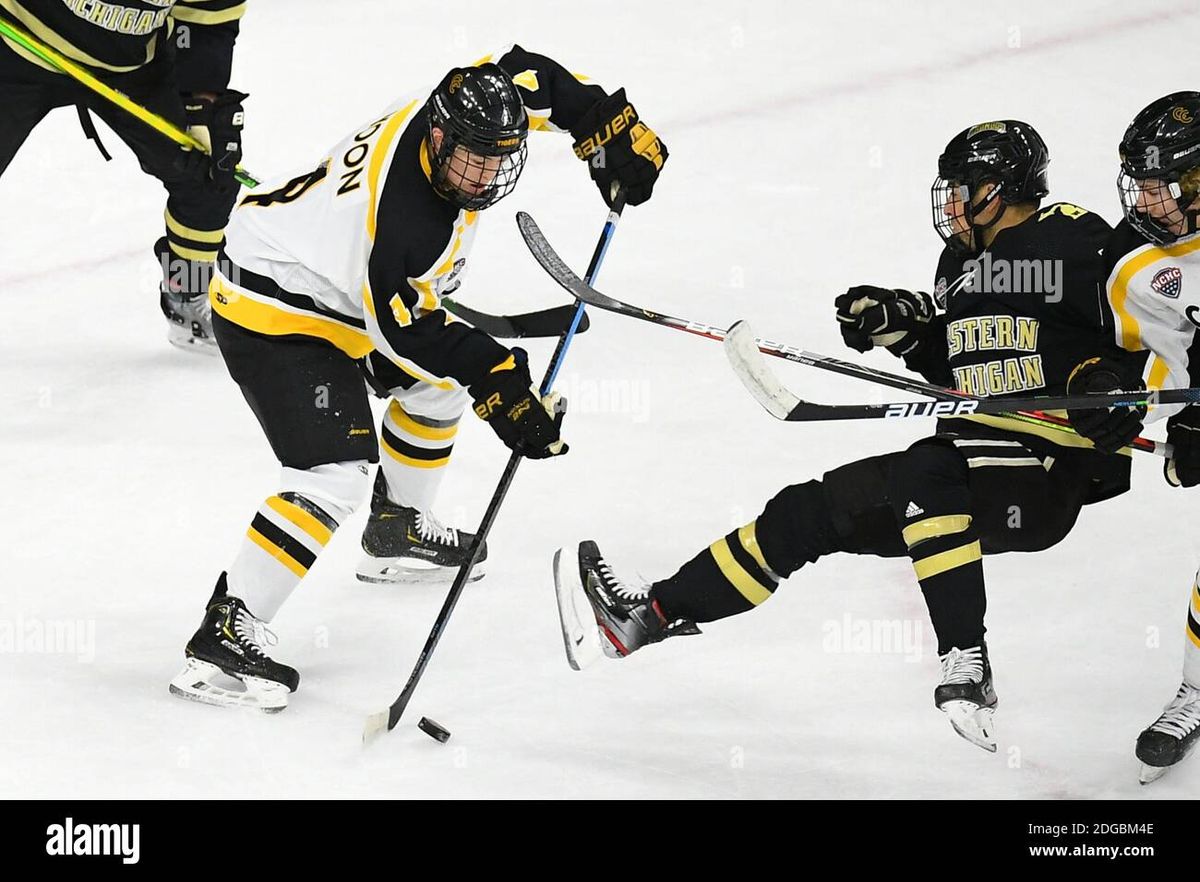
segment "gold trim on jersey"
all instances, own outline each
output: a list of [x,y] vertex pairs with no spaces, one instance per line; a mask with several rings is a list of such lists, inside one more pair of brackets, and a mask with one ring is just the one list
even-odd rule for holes
[[[978,414],[958,417],[947,417],[947,419],[961,419],[1013,433],[1033,435],[1063,447],[1087,449],[1094,449],[1094,444],[1089,440],[1072,432],[1061,429],[1024,422],[1019,420],[996,415]],[[1064,417],[1067,413],[1063,410],[1048,410],[1047,414]],[[1132,456],[1131,448],[1126,447],[1117,452],[1121,455]]]
[[1192,241],[1166,246],[1146,246],[1145,250],[1137,250],[1124,257],[1117,265],[1109,291],[1109,301],[1120,322],[1121,330],[1121,346],[1132,353],[1145,349],[1138,321],[1125,307],[1130,285],[1136,275],[1148,266],[1160,260],[1181,257],[1200,249],[1200,237]]
[[210,300],[213,310],[228,320],[248,330],[272,336],[299,334],[326,340],[351,357],[356,359],[364,357],[376,348],[367,332],[319,314],[300,310],[294,311],[280,302],[269,298],[262,298],[248,290],[234,285],[215,272],[209,290]]
[[[147,42],[145,59],[142,63],[126,66],[110,65],[95,58],[77,47],[42,22],[15,0],[0,0],[0,9],[4,10],[35,37],[69,59],[85,66],[117,73],[125,73],[137,70],[154,60],[158,39],[152,39]],[[56,73],[63,73],[58,68],[44,61],[8,38],[3,38],[5,43],[24,59],[41,67]]]
[[193,4],[205,0],[179,0],[172,12],[172,17],[177,21],[189,24],[210,25],[222,24],[228,22],[238,20],[243,16],[246,9],[246,3],[243,2],[229,8],[220,10],[208,10],[196,8]]
[[370,196],[367,217],[367,229],[369,239],[374,242],[376,231],[376,215],[379,198],[379,178],[393,142],[418,102],[414,99],[393,114],[380,135],[372,154],[368,170],[368,188]]
[[902,534],[904,541],[910,549],[921,542],[966,531],[972,523],[971,515],[949,515],[926,519],[903,528]]

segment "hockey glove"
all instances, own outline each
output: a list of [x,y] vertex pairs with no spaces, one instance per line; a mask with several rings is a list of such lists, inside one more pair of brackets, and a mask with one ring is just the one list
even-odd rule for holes
[[527,364],[527,356],[523,349],[515,348],[508,359],[492,368],[490,372],[470,387],[476,414],[487,422],[510,450],[533,460],[565,454],[569,448],[560,438],[560,430],[566,403],[555,393],[542,397],[533,386]]
[[1200,485],[1200,405],[1190,405],[1168,420],[1168,441],[1174,448],[1173,456],[1165,464],[1164,473],[1167,480],[1172,486],[1192,487]]
[[[207,163],[202,164],[210,178],[221,188],[238,187],[234,174],[242,158],[241,136],[244,119],[244,113],[241,102],[249,96],[245,93],[229,90],[220,93],[213,99],[189,96],[183,96],[188,123],[187,132],[205,146],[209,154]],[[184,161],[189,165],[200,162],[199,158],[190,156]]]
[[579,158],[588,162],[590,175],[599,188],[606,203],[611,207],[613,203],[613,183],[619,184],[625,192],[628,205],[639,205],[649,199],[655,182],[668,156],[668,150],[658,136],[641,121],[636,111],[626,99],[623,88],[593,105],[573,129],[575,153]]
[[[1143,419],[1146,413],[1146,407],[1122,407],[1067,410],[1067,415],[1072,426],[1078,434],[1092,441],[1096,448],[1105,453],[1116,453],[1139,435],[1143,428]],[[1096,394],[1145,388],[1140,378],[1133,380],[1123,379],[1121,365],[1109,357],[1096,357],[1084,361],[1073,370],[1068,379],[1067,386],[1068,395]]]
[[844,342],[858,352],[868,352],[875,346],[884,346],[894,355],[903,356],[912,354],[924,339],[936,311],[932,297],[926,293],[887,289],[866,285],[852,287],[834,300]]

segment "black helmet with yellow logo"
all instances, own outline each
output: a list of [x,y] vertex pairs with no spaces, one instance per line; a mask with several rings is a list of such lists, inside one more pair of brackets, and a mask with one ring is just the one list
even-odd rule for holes
[[[1200,92],[1182,91],[1167,95],[1153,102],[1137,114],[1125,133],[1119,146],[1121,165],[1118,188],[1126,218],[1133,227],[1154,242],[1167,243],[1197,231],[1197,216],[1200,206],[1191,210],[1200,192]],[[1163,190],[1152,197],[1161,200],[1173,198],[1175,203],[1167,211],[1149,212],[1145,203],[1145,181],[1156,181]],[[1176,211],[1178,220],[1184,221],[1182,234],[1164,226],[1165,218]]]
[[[431,181],[438,193],[462,209],[480,210],[493,204],[511,191],[524,166],[529,125],[523,102],[510,76],[496,64],[488,63],[473,67],[452,69],[427,100]],[[434,128],[440,131],[440,146],[435,150]]]
[[[999,120],[974,125],[962,131],[950,141],[938,160],[938,175],[931,189],[934,225],[941,238],[957,250],[968,251],[978,250],[973,231],[983,229],[999,220],[1000,211],[987,224],[976,224],[974,218],[998,199],[1009,205],[1037,201],[1049,193],[1047,174],[1049,152],[1044,140],[1030,124],[1016,120]],[[966,231],[957,229],[944,209],[951,196],[960,199],[964,210]],[[990,184],[977,203],[972,201],[979,187]]]

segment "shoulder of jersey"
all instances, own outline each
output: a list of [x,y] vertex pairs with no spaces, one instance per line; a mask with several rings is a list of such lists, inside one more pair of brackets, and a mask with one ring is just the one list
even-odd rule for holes
[[1122,220],[1117,225],[1110,235],[1105,246],[1105,255],[1107,267],[1112,268],[1128,254],[1145,246],[1151,244],[1126,221]]
[[414,276],[423,273],[445,249],[453,233],[457,210],[433,190],[420,165],[417,157],[425,126],[412,124],[403,134],[387,171],[378,208],[377,227],[381,236],[387,236],[388,242],[376,244],[386,249],[402,249],[406,263]]

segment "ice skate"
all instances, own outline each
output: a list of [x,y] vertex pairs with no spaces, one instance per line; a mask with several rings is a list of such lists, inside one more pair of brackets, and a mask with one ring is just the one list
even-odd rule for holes
[[[430,513],[399,505],[387,499],[384,480],[381,471],[376,479],[372,496],[370,517],[362,538],[362,547],[365,553],[357,568],[357,578],[363,582],[389,584],[440,584],[452,581],[469,556],[475,538],[473,534],[442,525]],[[481,579],[485,573],[481,565],[487,558],[486,542],[472,570],[470,581]]]
[[1195,745],[1200,729],[1200,690],[1191,686],[1185,682],[1160,716],[1145,730],[1139,735],[1136,746],[1136,755],[1142,764],[1140,779],[1141,784],[1148,784],[1163,776],[1169,769],[1181,761]]
[[555,587],[565,649],[570,666],[575,670],[582,670],[602,656],[617,658],[627,656],[646,644],[658,642],[671,636],[702,633],[694,623],[686,620],[668,622],[657,603],[649,599],[649,586],[621,581],[602,556],[595,542],[589,540],[580,543],[577,556],[558,549],[554,558]]
[[992,685],[992,675],[985,642],[977,646],[962,650],[954,648],[940,658],[942,669],[942,678],[934,693],[935,703],[948,717],[955,731],[963,738],[990,752],[996,752],[997,748],[992,722],[993,713],[998,701]]
[[266,655],[262,647],[276,642],[273,634],[248,611],[241,599],[226,595],[226,577],[223,573],[207,608],[203,622],[186,646],[185,653],[187,658],[184,669],[170,682],[170,692],[182,698],[222,706],[254,707],[270,713],[282,711],[287,705],[287,695],[298,687],[299,673],[291,667],[275,662]]

